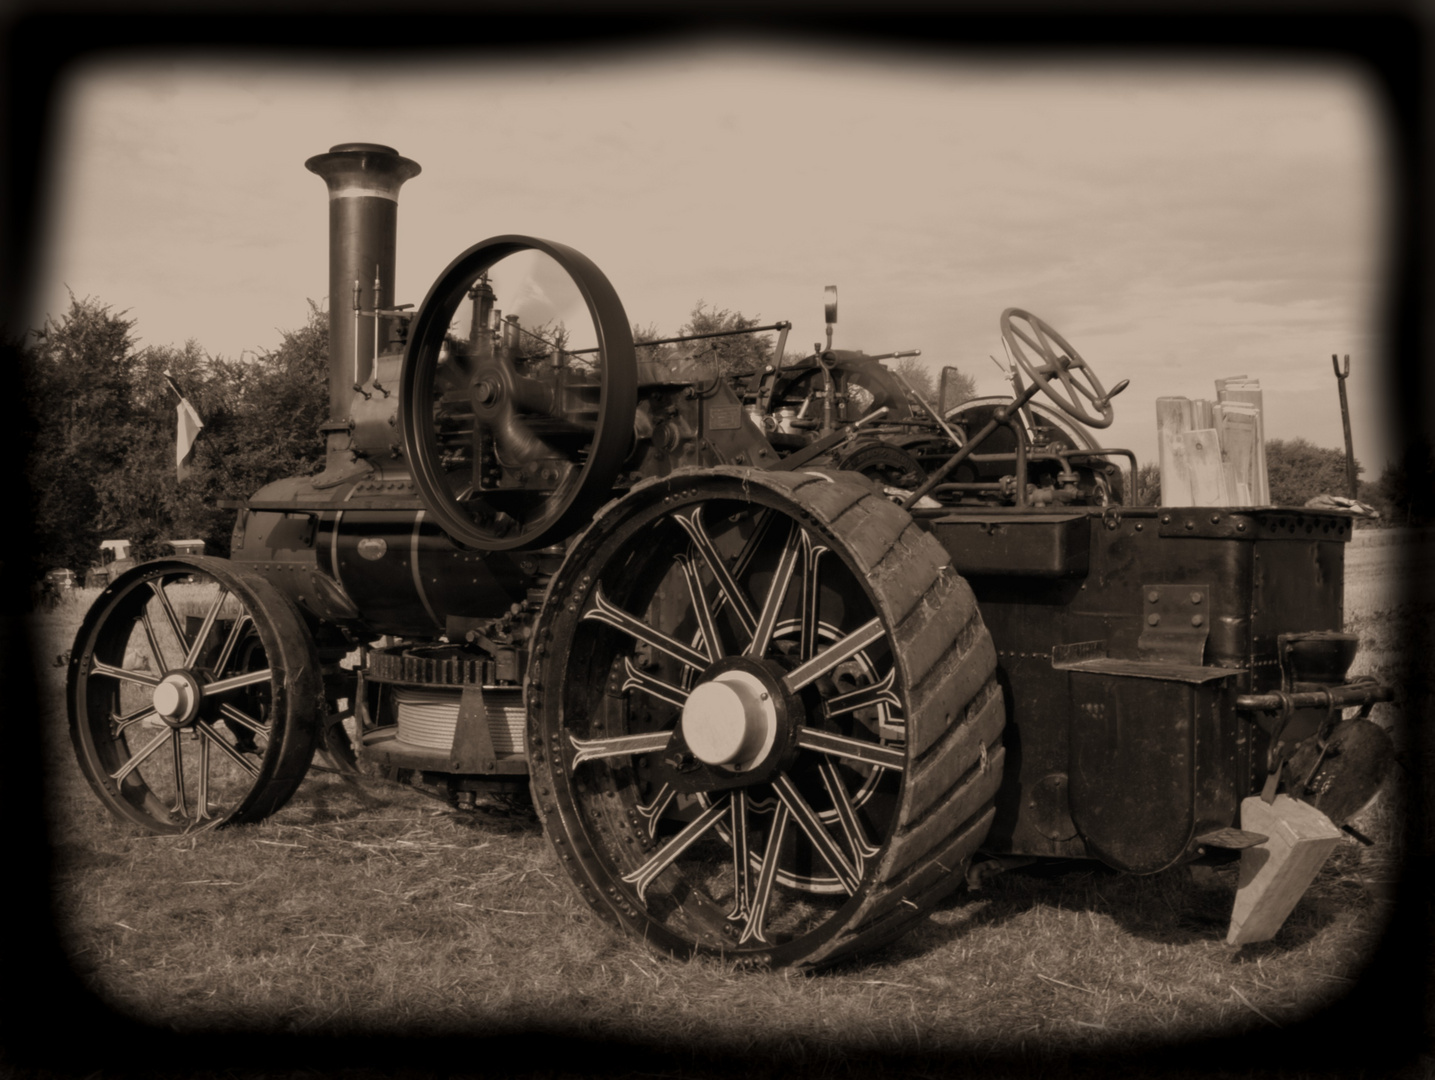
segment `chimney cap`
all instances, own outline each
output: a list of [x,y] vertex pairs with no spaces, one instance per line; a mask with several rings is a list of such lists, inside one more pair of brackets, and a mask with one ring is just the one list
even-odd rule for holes
[[352,142],[335,145],[330,149],[329,153],[363,152],[385,154],[397,156],[399,152],[395,149],[381,144],[362,142]]

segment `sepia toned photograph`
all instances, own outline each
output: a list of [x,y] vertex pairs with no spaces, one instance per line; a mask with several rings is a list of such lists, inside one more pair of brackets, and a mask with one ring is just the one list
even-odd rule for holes
[[1400,21],[1203,23],[1193,44],[1148,20],[1150,39],[1026,37],[1012,17],[932,34],[834,15],[832,23],[648,24],[547,38],[530,22],[465,26],[451,48],[382,48],[383,40],[275,42],[135,31],[54,66],[32,140],[19,282],[6,315],[23,428],[26,553],[8,563],[28,683],[25,814],[46,987],[109,1037],[109,1050],[15,1040],[18,1075],[225,1077],[485,1073],[547,1076],[1086,1074],[1203,1076],[1280,1063],[1286,1077],[1348,1075],[1329,1031],[1364,1030],[1369,1068],[1388,1076],[1420,1062],[1425,916],[1401,885],[1420,854],[1421,723],[1429,705],[1431,461],[1417,333],[1419,176]]

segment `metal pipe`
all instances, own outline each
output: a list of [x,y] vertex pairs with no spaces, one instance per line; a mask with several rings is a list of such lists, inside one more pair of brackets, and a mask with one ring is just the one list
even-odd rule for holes
[[[354,320],[346,302],[358,287],[360,308],[370,311],[393,307],[398,192],[402,184],[420,172],[419,165],[388,146],[359,142],[335,145],[328,153],[309,158],[304,166],[325,180],[329,195],[329,369],[330,419],[348,416],[355,382],[361,384],[370,376],[368,358],[388,336],[390,319]],[[379,289],[363,284],[372,280],[378,267]]]
[[[634,343],[638,347],[652,346],[721,337],[742,335],[775,330],[782,331],[781,342],[785,343],[785,335],[791,326],[790,322],[783,321],[769,325],[684,335]],[[598,346],[568,351],[566,355],[579,355],[598,352],[602,348]],[[778,353],[782,352],[779,346]]]
[[1018,440],[1017,481],[1019,488],[1017,505],[1024,505],[1025,465],[1023,434],[1013,415],[1035,395],[1039,387],[1035,383],[1014,399],[1010,405],[1000,407],[994,411],[992,419],[949,458],[946,463],[930,474],[924,482],[899,504],[908,510],[940,483],[960,464],[973,454],[975,450],[996,428],[1005,424],[1012,428]]
[[1233,703],[1236,709],[1244,711],[1272,711],[1305,708],[1345,708],[1393,700],[1393,688],[1379,684],[1371,679],[1323,689],[1293,692],[1277,691],[1238,695]]
[[1338,383],[1346,453],[1347,494],[1352,500],[1357,499],[1357,479],[1353,451],[1353,447],[1346,387],[1346,380],[1349,375],[1350,358],[1348,354],[1344,356],[1344,373],[1337,360],[1337,356],[1333,353],[1332,361]]

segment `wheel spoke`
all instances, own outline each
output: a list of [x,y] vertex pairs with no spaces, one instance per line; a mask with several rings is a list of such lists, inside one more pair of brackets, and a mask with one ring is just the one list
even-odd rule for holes
[[816,813],[786,773],[779,773],[772,781],[773,787],[783,805],[790,811],[799,826],[848,893],[853,894],[860,883],[861,877],[837,845]]
[[188,650],[188,640],[181,623],[164,588],[162,579],[149,582],[151,589],[159,601],[168,623],[179,644],[182,653]]
[[[777,518],[771,509],[763,509],[754,519],[753,531],[745,542],[734,563],[732,571],[734,578],[741,578],[745,573],[749,565],[758,552],[765,549],[772,524]],[[724,602],[720,597],[718,608]]]
[[258,735],[264,736],[267,740],[269,733],[268,727],[248,714],[228,703],[223,703],[220,707],[220,712],[222,716]]
[[[734,579],[741,579],[757,553],[763,549],[775,517],[771,510],[763,510],[755,519],[754,528],[734,562],[731,574]],[[711,605],[714,617],[721,613],[728,601],[726,595],[721,592]]]
[[111,714],[110,720],[113,727],[112,736],[117,737],[129,727],[144,720],[157,715],[152,705],[147,704],[122,717]]
[[767,652],[798,561],[806,546],[804,542],[805,532],[797,522],[793,520],[769,590],[765,599],[751,640],[744,654],[749,657],[761,657]]
[[211,742],[253,777],[258,777],[260,770],[237,749],[226,740],[208,721],[198,720],[195,727]]
[[591,739],[580,739],[570,734],[570,741],[577,752],[569,766],[573,769],[585,761],[616,757],[660,752],[666,749],[672,737],[671,730],[631,735],[602,737]]
[[649,839],[656,839],[657,822],[676,797],[677,791],[668,782],[664,782],[649,803],[638,802],[635,807],[636,812],[647,822]]
[[91,676],[106,676],[121,680],[151,687],[157,687],[162,679],[154,674],[129,670],[94,660],[90,672]]
[[688,692],[641,670],[634,664],[631,657],[624,657],[624,664],[627,677],[621,688],[622,690],[639,689],[660,700],[680,708],[686,704]]
[[797,746],[838,757],[900,772],[905,768],[906,760],[905,750],[836,734],[807,726],[799,728]]
[[635,886],[639,902],[646,902],[645,895],[647,888],[655,878],[728,813],[730,798],[715,802],[668,842],[650,859],[635,871],[623,876],[622,881]]
[[739,938],[739,945],[755,941],[767,944],[765,921],[771,902],[779,864],[780,851],[791,815],[787,804],[780,801],[774,813],[774,820],[770,827],[759,873],[750,904],[750,916]]
[[850,692],[827,699],[823,703],[825,716],[829,719],[865,708],[888,706],[900,706],[900,701],[895,692],[895,669],[891,669],[882,680]]
[[204,684],[201,688],[201,696],[207,698],[247,686],[270,682],[274,675],[271,669],[267,668],[259,671],[249,672]]
[[189,647],[185,657],[183,667],[192,668],[198,663],[200,655],[222,607],[229,594],[226,590],[221,588],[209,610],[205,613],[202,623]]
[[200,776],[197,797],[197,805],[194,817],[195,823],[211,819],[209,796],[209,775],[211,756],[209,739],[200,739]]
[[1008,324],[1013,334],[1018,337],[1044,358],[1049,361],[1050,357],[1046,347],[1041,343],[1031,338],[1022,328],[1013,321]]
[[859,879],[864,875],[867,861],[879,851],[879,847],[871,843],[857,814],[856,808],[838,770],[833,763],[824,761],[818,770],[825,788],[832,799],[847,847],[851,855],[851,861]]
[[159,641],[153,625],[148,607],[141,610],[140,618],[147,643],[156,666],[156,670],[160,672],[166,671],[167,667]]
[[751,872],[747,812],[748,806],[747,791],[740,789],[731,796],[731,819],[730,824],[733,860],[733,905],[727,916],[729,920],[751,924]]
[[1038,342],[1035,346],[1047,362],[1054,366],[1055,370],[1060,371],[1060,359],[1057,351],[1052,345],[1044,332],[1039,321],[1032,320],[1029,324],[1037,336]]
[[614,627],[657,650],[698,671],[704,670],[709,664],[709,660],[689,646],[650,627],[638,619],[610,603],[599,584],[594,592],[594,607],[583,613],[582,619],[601,622]]
[[692,539],[694,547],[707,565],[727,602],[733,606],[735,614],[747,635],[753,635],[758,622],[748,598],[729,570],[725,560],[716,549],[703,521],[703,509],[699,506],[686,515],[675,514],[674,519]]
[[674,555],[683,572],[692,606],[707,653],[708,661],[714,661],[723,655],[723,645],[714,616],[714,607],[709,601],[692,555]]
[[879,617],[875,617],[833,644],[819,654],[790,671],[783,680],[788,690],[794,693],[832,670],[837,666],[881,639],[884,633]]
[[177,731],[176,736],[172,741],[173,753],[173,767],[175,790],[175,801],[170,807],[171,813],[185,818],[189,817],[186,799],[182,747]]
[[236,618],[215,665],[213,670],[217,673],[223,672],[227,666],[235,648],[245,632],[252,623],[252,616],[246,612]]
[[818,565],[822,555],[829,550],[826,546],[817,543],[804,531],[804,558],[799,653],[799,660],[806,661],[812,659],[816,652],[819,640],[819,630],[820,584],[818,576]]
[[167,729],[156,734],[152,741],[135,754],[115,772],[109,774],[110,778],[118,783],[122,782],[134,769],[158,749],[164,742],[172,736],[177,737],[177,733],[172,729]]

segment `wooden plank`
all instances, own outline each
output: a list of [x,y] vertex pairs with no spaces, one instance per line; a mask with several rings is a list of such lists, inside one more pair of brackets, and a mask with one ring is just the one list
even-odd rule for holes
[[1267,835],[1267,842],[1242,850],[1236,896],[1226,942],[1231,946],[1270,940],[1278,931],[1329,856],[1342,832],[1318,809],[1283,794],[1267,805],[1258,795],[1246,798],[1241,805],[1241,829]]
[[1204,506],[1228,506],[1230,502],[1222,460],[1218,434],[1214,428],[1187,431],[1179,436],[1190,481],[1191,505]]
[[1182,397],[1159,397],[1156,402],[1158,438],[1159,469],[1161,481],[1161,506],[1184,506],[1193,505],[1189,474],[1185,462],[1185,452],[1179,437],[1192,428],[1192,407],[1189,399]]
[[1270,505],[1270,499],[1263,422],[1263,394],[1258,380],[1241,377],[1216,380],[1218,401],[1223,405],[1246,405],[1255,412],[1254,463],[1251,474],[1252,505]]
[[1194,399],[1192,403],[1192,430],[1201,430],[1214,428],[1213,403],[1208,399]]
[[1230,402],[1217,406],[1217,429],[1220,434],[1223,465],[1229,492],[1235,501],[1235,505],[1250,506],[1259,486],[1257,478],[1258,459],[1257,414],[1254,409],[1242,403]]

